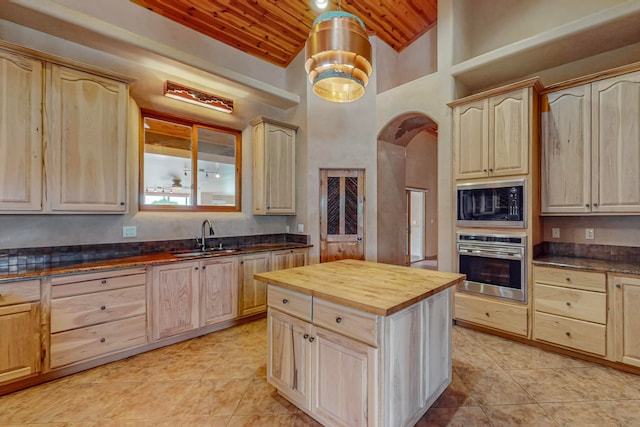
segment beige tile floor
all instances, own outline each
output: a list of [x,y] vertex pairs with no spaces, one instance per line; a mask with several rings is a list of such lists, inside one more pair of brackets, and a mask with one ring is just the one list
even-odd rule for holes
[[[280,396],[266,382],[266,320],[260,320],[113,363],[5,396],[0,397],[0,425],[85,426],[89,427],[108,426],[319,426]],[[453,327],[453,382],[416,426],[640,426],[640,377],[554,354],[468,329]]]

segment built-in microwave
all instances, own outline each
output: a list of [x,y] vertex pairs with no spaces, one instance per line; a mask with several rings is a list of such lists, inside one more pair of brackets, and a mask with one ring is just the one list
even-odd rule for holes
[[525,178],[517,179],[475,183],[462,183],[457,185],[457,226],[497,227],[526,228],[527,216],[527,184]]

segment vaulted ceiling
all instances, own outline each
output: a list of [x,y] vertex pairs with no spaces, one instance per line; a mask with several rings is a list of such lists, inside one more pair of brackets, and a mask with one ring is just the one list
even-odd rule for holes
[[[303,48],[314,20],[323,11],[314,9],[313,0],[130,0],[133,2],[228,45],[282,67],[286,67]],[[341,10],[352,13],[362,19],[370,35],[375,35],[398,52],[402,50],[435,25],[437,16],[437,0],[343,0],[340,6]],[[329,5],[324,11],[338,9],[338,0],[330,0]]]

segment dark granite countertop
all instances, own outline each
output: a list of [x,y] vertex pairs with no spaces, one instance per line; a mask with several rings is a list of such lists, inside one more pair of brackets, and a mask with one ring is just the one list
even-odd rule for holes
[[[235,247],[233,252],[209,252],[205,255],[176,256],[176,252],[149,254],[101,260],[77,261],[38,264],[16,269],[10,268],[0,268],[0,283],[9,281],[50,276],[82,273],[124,268],[140,267],[182,261],[194,260],[225,256],[234,256],[253,253],[312,247],[308,244],[291,242],[283,243],[266,243]],[[179,252],[195,252],[192,250],[185,250]]]
[[640,263],[634,262],[597,259],[563,256],[543,256],[533,259],[533,264],[537,265],[590,270],[608,273],[606,272],[625,274],[640,275]]

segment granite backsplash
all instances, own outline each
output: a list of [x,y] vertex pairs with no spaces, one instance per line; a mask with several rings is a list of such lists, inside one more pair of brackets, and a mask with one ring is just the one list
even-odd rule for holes
[[[27,270],[40,268],[48,266],[71,264],[81,262],[100,261],[125,257],[191,250],[198,246],[194,238],[177,240],[81,245],[4,249],[0,250],[0,270]],[[210,238],[206,238],[208,246],[218,246],[221,242],[223,246],[229,248],[251,246],[262,244],[287,243],[294,243],[309,244],[310,237],[306,235],[283,233],[271,234]]]
[[545,257],[561,257],[584,258],[619,262],[640,263],[640,247],[589,244],[573,243],[551,242],[544,242],[534,247],[534,258]]

